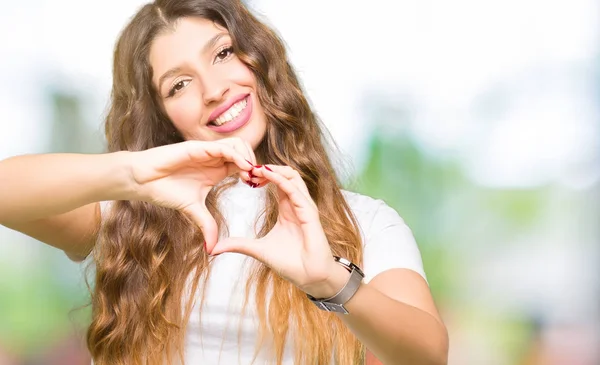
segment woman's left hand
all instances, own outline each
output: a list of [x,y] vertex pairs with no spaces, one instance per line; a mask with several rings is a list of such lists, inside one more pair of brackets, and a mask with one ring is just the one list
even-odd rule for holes
[[265,179],[277,186],[279,209],[277,222],[267,235],[259,239],[227,238],[220,241],[212,248],[208,248],[210,255],[216,255],[226,252],[241,253],[259,260],[308,294],[316,298],[327,298],[336,294],[348,280],[349,272],[339,264],[335,263],[329,244],[322,227],[317,206],[312,199],[303,180],[297,171],[287,166],[269,165],[255,168],[252,172],[254,176]]

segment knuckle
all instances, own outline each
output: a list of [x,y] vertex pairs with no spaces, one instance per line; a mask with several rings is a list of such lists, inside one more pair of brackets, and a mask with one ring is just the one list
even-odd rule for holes
[[214,143],[220,146],[224,146],[231,147],[233,146],[233,142],[232,142],[231,138],[225,138],[227,139],[222,139],[214,141]]
[[233,150],[234,149],[230,146],[225,144],[221,144],[220,146],[220,150],[224,153],[231,153]]
[[289,173],[290,177],[295,178],[300,178],[301,180],[301,174],[295,169],[291,167],[289,167]]

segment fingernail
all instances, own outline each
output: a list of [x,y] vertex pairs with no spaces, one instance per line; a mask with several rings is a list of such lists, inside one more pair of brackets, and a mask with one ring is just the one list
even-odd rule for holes
[[254,166],[253,163],[246,159],[244,160],[250,164],[250,165]]
[[263,167],[263,165],[256,165],[255,168],[259,168]]
[[273,172],[272,168],[271,170],[267,165],[263,165],[265,166],[263,167],[269,171]]
[[259,183],[255,183],[251,181],[244,181],[249,187],[254,188],[258,187],[260,185]]
[[255,177],[252,173],[252,171],[248,171],[249,180],[250,179],[251,179]]

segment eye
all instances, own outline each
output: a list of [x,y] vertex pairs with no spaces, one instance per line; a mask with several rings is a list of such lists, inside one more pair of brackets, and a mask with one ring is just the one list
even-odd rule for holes
[[229,46],[229,47],[223,49],[218,52],[215,58],[215,61],[223,61],[230,57],[233,53],[233,46]]
[[173,88],[170,89],[167,97],[171,97],[173,96],[187,85],[191,80],[180,80],[171,87]]

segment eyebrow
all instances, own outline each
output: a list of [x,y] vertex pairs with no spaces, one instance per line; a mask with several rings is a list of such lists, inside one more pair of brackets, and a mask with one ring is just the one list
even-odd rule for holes
[[[224,32],[220,32],[211,38],[202,48],[201,53],[203,54],[207,52],[211,49],[218,43],[220,39],[229,35],[228,33]],[[162,90],[162,85],[166,79],[167,79],[180,72],[182,68],[178,66],[173,68],[172,68],[167,71],[162,75],[160,77],[158,81],[158,90]]]

